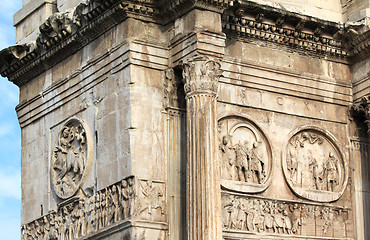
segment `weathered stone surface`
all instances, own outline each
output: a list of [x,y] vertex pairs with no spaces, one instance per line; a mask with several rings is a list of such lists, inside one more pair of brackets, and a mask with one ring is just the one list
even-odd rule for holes
[[20,103],[16,108],[22,130],[22,239],[124,239],[175,240],[262,239],[369,239],[368,213],[370,201],[368,172],[369,148],[369,56],[370,51],[366,1],[284,1],[181,0],[177,1],[65,0],[32,2],[24,0],[22,10],[15,15],[18,45],[0,51],[0,72],[20,87]]

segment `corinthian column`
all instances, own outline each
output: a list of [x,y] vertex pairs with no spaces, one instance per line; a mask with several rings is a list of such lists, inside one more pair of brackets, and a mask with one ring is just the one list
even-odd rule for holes
[[221,207],[221,200],[219,178],[220,180],[220,171],[217,156],[217,113],[216,104],[218,81],[221,75],[220,64],[213,60],[208,60],[202,57],[197,57],[188,61],[183,64],[183,74],[187,105],[187,212],[188,234],[188,240],[222,240]]

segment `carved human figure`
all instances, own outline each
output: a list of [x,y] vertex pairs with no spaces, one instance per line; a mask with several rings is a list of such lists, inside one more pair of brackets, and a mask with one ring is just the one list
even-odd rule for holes
[[296,140],[294,146],[294,148],[290,149],[289,149],[287,165],[287,168],[290,173],[290,179],[293,183],[294,184],[298,184],[300,179],[299,178],[299,148],[302,147],[302,143],[300,141]]
[[95,197],[95,211],[96,219],[95,223],[96,229],[98,229],[102,228],[103,224],[103,221],[104,217],[102,211],[102,204],[104,204],[104,201],[101,199],[105,198],[105,194],[104,196],[103,193],[99,192],[101,193],[97,193]]
[[71,235],[72,235],[71,229],[72,225],[72,220],[69,214],[69,211],[66,205],[62,209],[62,216],[63,222],[62,235],[61,240],[68,240],[72,239]]
[[221,158],[223,163],[222,166],[226,166],[227,167],[223,167],[222,172],[223,178],[228,179],[235,179],[235,166],[234,168],[235,160],[235,153],[234,149],[232,145],[232,137],[227,135],[223,136],[222,141],[219,147],[220,147],[221,152],[222,156]]
[[129,210],[127,211],[128,213],[128,217],[132,216],[134,211],[134,205],[135,195],[136,193],[134,187],[134,180],[133,178],[129,178],[127,179],[128,185],[128,190],[127,188],[128,198],[128,204]]
[[245,201],[242,201],[245,199],[239,199],[238,204],[236,208],[237,212],[236,217],[236,222],[237,220],[236,227],[238,229],[245,229],[247,218],[246,220],[247,212],[247,207]]
[[259,183],[259,184],[263,181],[266,176],[265,165],[265,161],[263,155],[264,154],[260,152],[259,147],[259,143],[254,141],[252,149],[249,152],[249,158],[251,163],[251,167],[250,169],[252,173],[254,183]]
[[265,231],[269,232],[272,231],[273,231],[273,226],[274,220],[272,214],[271,202],[267,201],[266,202],[263,210],[264,212],[264,219]]
[[110,211],[108,223],[109,223],[117,222],[118,220],[120,208],[119,210],[119,197],[117,187],[114,185],[113,185],[109,192],[110,194]]
[[79,201],[76,207],[75,214],[75,218],[77,219],[76,223],[75,234],[74,233],[75,238],[81,237],[81,236],[85,235],[85,217],[84,206],[84,202],[80,201]]
[[95,200],[95,197],[91,197],[89,200],[88,204],[86,205],[87,209],[86,210],[87,216],[86,229],[87,235],[95,230],[96,220]]
[[292,233],[297,234],[300,232],[300,229],[302,225],[302,220],[301,207],[297,206],[299,205],[295,203],[295,204],[290,205],[291,216],[292,224]]
[[309,161],[309,165],[312,176],[314,186],[316,190],[322,190],[322,181],[323,183],[322,173],[319,169],[319,165],[317,159],[311,156],[310,155]]
[[235,154],[235,165],[237,180],[245,182],[248,180],[248,171],[250,170],[249,165],[250,167],[250,160],[248,154],[248,148],[245,143],[244,145],[239,142],[239,143],[234,146]]
[[155,210],[160,209],[159,214],[163,215],[164,213],[164,203],[162,199],[164,195],[160,188],[158,187],[154,187],[153,184],[152,180],[148,180],[143,186],[141,183],[141,187],[142,193],[144,197],[140,206],[139,212],[140,214],[146,211],[149,216],[151,220],[155,220],[155,216],[153,214],[153,210]]
[[86,158],[86,132],[81,123],[73,121],[64,126],[59,136],[58,140],[53,152],[52,167],[54,189],[59,197],[66,198],[74,194],[78,187],[81,181],[85,166]]
[[57,232],[58,227],[56,221],[56,213],[55,215],[54,213],[50,215],[50,228],[49,232],[46,237],[46,240],[54,240],[58,239],[58,230]]
[[263,219],[264,221],[263,210],[262,212],[260,201],[255,199],[254,201],[253,199],[253,206],[252,210],[253,218],[253,231],[255,231],[260,232],[264,230],[264,226]]
[[121,219],[127,219],[129,216],[129,189],[128,185],[127,180],[123,179],[121,183]]
[[109,196],[108,189],[105,189],[104,192],[101,192],[100,203],[101,219],[101,223],[100,228],[107,226],[109,211]]
[[229,203],[228,201],[226,205],[224,205],[224,209],[225,209],[227,214],[226,215],[226,220],[224,224],[225,227],[229,229],[236,227],[235,215],[236,209],[235,201],[236,201],[234,197],[231,197]]
[[324,174],[326,178],[327,187],[327,191],[334,191],[335,187],[339,184],[339,174],[338,169],[339,169],[338,165],[338,161],[332,152],[330,152],[328,157],[325,162]]

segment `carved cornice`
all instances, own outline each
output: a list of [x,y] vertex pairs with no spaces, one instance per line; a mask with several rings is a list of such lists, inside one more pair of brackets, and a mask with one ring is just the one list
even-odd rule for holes
[[370,96],[366,96],[362,98],[360,103],[350,106],[350,112],[353,117],[357,120],[362,121],[363,119],[367,126],[367,133],[370,134]]
[[112,27],[130,17],[165,25],[176,19],[192,9],[203,9],[222,13],[222,21],[224,32],[231,38],[235,37],[245,41],[261,41],[274,44],[282,45],[294,50],[322,57],[327,57],[347,62],[347,58],[358,62],[358,56],[363,58],[369,55],[370,49],[370,32],[359,35],[352,35],[353,29],[347,28],[340,24],[329,22],[319,19],[243,0],[236,1],[232,0],[84,0],[76,7],[68,12],[62,13],[56,13],[47,19],[40,27],[40,34],[36,41],[23,45],[9,47],[0,52],[0,74],[19,86],[52,67],[91,42]]
[[240,1],[240,3],[229,9],[223,16],[222,22],[224,31],[231,37],[235,37],[245,41],[258,40],[265,41],[286,46],[305,53],[309,53],[321,56],[338,58],[342,59],[346,58],[348,54],[343,40],[335,38],[337,32],[344,28],[342,25],[295,13],[292,13],[285,10],[270,7],[246,1]]
[[184,87],[187,97],[196,94],[205,94],[216,95],[217,93],[219,79],[222,74],[222,70],[220,69],[221,65],[217,60],[209,60],[202,56],[197,56],[193,58],[183,62],[183,71]]
[[161,14],[166,22],[172,21],[179,16],[184,14],[193,8],[202,9],[223,13],[224,10],[234,5],[236,1],[234,0],[158,0],[159,4],[159,9],[161,9]]
[[365,58],[370,56],[370,30],[362,34],[358,34],[355,30],[352,30],[355,37],[350,41],[349,48],[349,54],[352,61],[355,62],[365,59]]
[[143,1],[137,0],[126,1],[120,0],[89,0],[81,2],[78,6],[68,12],[62,13],[56,13],[49,17],[39,28],[40,33],[36,41],[28,44],[10,47],[0,52],[0,72],[3,77],[7,77],[17,85],[20,86],[61,61],[98,37],[109,29],[130,16],[146,20],[154,18],[158,11],[154,4],[154,0],[147,0]]

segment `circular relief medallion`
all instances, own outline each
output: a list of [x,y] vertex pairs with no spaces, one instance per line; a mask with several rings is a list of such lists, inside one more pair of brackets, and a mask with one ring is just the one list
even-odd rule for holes
[[82,122],[76,119],[72,119],[65,124],[58,136],[52,155],[51,178],[54,189],[58,197],[65,199],[74,195],[79,188],[87,165],[88,157],[88,143],[87,132]]
[[300,131],[293,135],[289,141],[283,160],[283,171],[288,184],[294,193],[297,195],[310,200],[322,202],[331,202],[339,199],[342,194],[346,186],[348,173],[346,164],[340,151],[336,144],[334,143],[334,139],[320,131],[313,129],[306,129]]
[[258,127],[249,120],[239,117],[227,117],[219,121],[219,155],[221,170],[221,184],[224,189],[240,192],[253,193],[264,191],[270,183],[272,167],[272,151],[266,137]]

